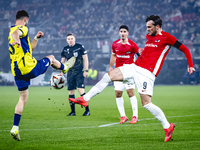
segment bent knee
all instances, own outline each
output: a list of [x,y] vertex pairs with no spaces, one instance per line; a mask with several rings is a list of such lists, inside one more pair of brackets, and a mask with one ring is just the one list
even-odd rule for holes
[[121,91],[115,91],[116,98],[118,98],[122,97],[122,93],[124,92]]
[[50,55],[46,56],[52,63],[56,60],[55,59],[54,55]]
[[134,95],[134,90],[133,89],[131,90],[127,90],[127,93],[129,97],[133,97],[135,94]]

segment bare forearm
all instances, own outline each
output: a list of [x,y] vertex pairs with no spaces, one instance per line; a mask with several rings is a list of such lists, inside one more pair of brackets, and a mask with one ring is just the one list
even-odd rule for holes
[[116,56],[112,54],[111,56],[110,63],[110,67],[114,67],[113,66],[116,60]]
[[84,70],[88,70],[88,67],[89,63],[87,54],[85,55],[83,55],[84,65]]
[[32,50],[34,50],[37,45],[38,41],[34,39],[33,40],[30,44],[31,44]]
[[12,35],[13,40],[17,42],[21,42],[20,41],[18,30],[17,30],[13,32]]
[[30,44],[31,44],[32,50],[34,50],[37,45],[39,39],[44,36],[44,33],[41,31],[39,31],[36,36],[35,36],[33,40]]
[[89,64],[88,59],[84,59],[84,70],[88,70],[88,66]]

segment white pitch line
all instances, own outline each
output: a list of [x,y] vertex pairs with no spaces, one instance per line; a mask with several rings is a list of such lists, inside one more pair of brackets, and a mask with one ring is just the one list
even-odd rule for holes
[[[197,115],[192,115],[178,116],[171,116],[166,118],[172,118],[181,117],[185,117],[196,116],[200,115],[200,114],[195,114]],[[104,127],[111,126],[116,124],[120,124],[118,123],[109,123],[111,124],[107,124],[98,126],[99,127]],[[157,119],[155,118],[148,118],[144,119],[138,119],[138,121],[148,120]],[[129,121],[128,121],[126,122],[131,122]]]
[[[116,124],[119,125],[119,122],[115,122],[115,123],[106,124],[98,126],[82,127],[75,127],[59,128],[48,128],[44,129],[46,128],[40,129],[22,129],[19,131],[40,131],[44,130],[42,131],[47,130],[56,130],[60,129],[58,130],[69,129],[76,129],[87,128],[91,128],[104,127],[108,127]],[[184,117],[199,116],[200,114],[195,114],[197,115],[193,115],[177,116],[172,116],[166,118],[169,118]],[[149,120],[156,119],[154,118],[148,118],[144,119],[140,119],[137,121]],[[198,122],[177,122],[180,123],[200,123]],[[11,130],[0,130],[0,132],[6,132]],[[148,125],[146,124],[137,124],[140,125]],[[125,126],[131,126],[129,125],[122,125]],[[157,124],[161,124],[159,123],[155,123],[155,125]],[[137,125],[136,123],[134,126]],[[129,122],[131,121],[126,121]]]

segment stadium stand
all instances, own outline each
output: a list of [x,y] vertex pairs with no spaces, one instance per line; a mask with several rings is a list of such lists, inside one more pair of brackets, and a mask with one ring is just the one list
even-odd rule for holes
[[[38,59],[47,54],[53,53],[59,59],[61,50],[66,44],[65,38],[67,34],[71,32],[75,34],[77,38],[77,42],[82,43],[88,51],[89,56],[89,60],[93,60],[91,65],[92,67],[97,66],[97,71],[106,71],[105,64],[109,61],[106,59],[110,59],[111,47],[112,42],[118,38],[118,27],[123,24],[129,25],[130,29],[129,38],[137,43],[139,47],[144,47],[146,31],[145,20],[146,16],[153,14],[157,14],[161,16],[164,22],[163,30],[169,32],[176,37],[183,43],[189,47],[194,58],[195,63],[200,64],[200,0],[179,0],[175,1],[169,0],[123,0],[86,0],[82,1],[78,0],[70,0],[66,1],[62,0],[34,0],[30,1],[24,0],[16,1],[18,0],[0,0],[0,22],[1,26],[0,31],[0,48],[3,53],[0,57],[0,66],[5,72],[9,72],[9,61],[5,61],[8,63],[1,63],[9,58],[7,51],[7,37],[9,26],[14,24],[15,14],[18,10],[23,9],[28,11],[30,16],[29,26],[29,35],[31,40],[39,29],[44,32],[45,36],[40,40],[37,48],[34,52],[34,56]],[[172,48],[172,49],[166,59],[170,61],[177,60],[184,60],[184,54]],[[95,63],[101,60],[106,62],[100,66]],[[165,67],[169,69],[170,63]],[[108,51],[103,49],[109,47]]]

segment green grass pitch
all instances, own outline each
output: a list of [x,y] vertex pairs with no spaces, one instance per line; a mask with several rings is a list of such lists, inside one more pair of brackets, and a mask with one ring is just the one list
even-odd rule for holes
[[[175,123],[175,129],[172,138],[174,139],[166,143],[164,141],[164,131],[160,122],[157,121],[148,111],[143,108],[138,94],[136,94],[138,100],[139,120],[137,124],[129,124],[129,122],[119,125],[119,118],[120,116],[116,104],[113,86],[109,86],[100,94],[91,99],[89,103],[91,114],[90,116],[82,116],[85,109],[78,105],[76,105],[76,112],[77,116],[66,116],[70,111],[68,97],[67,86],[60,90],[55,90],[50,87],[29,87],[29,98],[23,112],[20,124],[20,133],[21,141],[15,141],[10,135],[10,130],[12,126],[15,106],[18,101],[18,92],[16,87],[0,87],[0,150],[73,150],[84,150],[88,149],[93,150],[124,150],[133,149],[138,150],[142,149],[155,150],[172,150],[170,149],[179,150],[200,150],[200,86],[155,86],[152,102],[161,108],[165,114],[169,122]],[[130,121],[132,114],[130,101],[125,91],[123,95],[126,114]],[[86,87],[86,92],[89,91],[90,87]],[[79,97],[78,92],[75,97]]]

